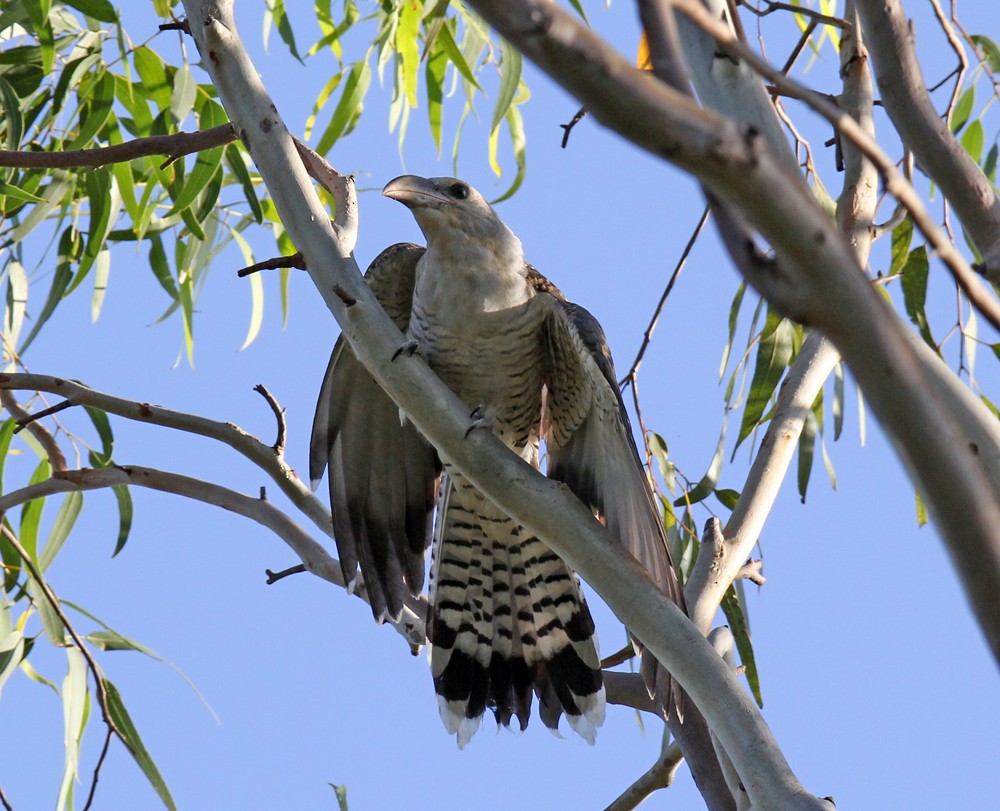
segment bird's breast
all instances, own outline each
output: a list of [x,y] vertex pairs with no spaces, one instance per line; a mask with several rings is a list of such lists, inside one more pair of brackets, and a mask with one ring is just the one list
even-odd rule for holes
[[418,342],[422,355],[438,375],[471,409],[482,406],[496,433],[511,447],[521,448],[536,434],[540,417],[543,380],[542,349],[542,323],[547,311],[534,298],[518,306],[455,320],[447,314],[415,305],[411,317],[409,335]]

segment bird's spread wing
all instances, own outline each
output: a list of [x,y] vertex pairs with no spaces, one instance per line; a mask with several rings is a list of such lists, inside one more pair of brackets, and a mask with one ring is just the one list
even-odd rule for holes
[[[399,618],[407,588],[414,596],[422,591],[424,575],[423,555],[431,537],[431,520],[441,466],[436,453],[409,422],[401,424],[400,411],[358,360],[342,335],[336,342],[322,386],[313,423],[310,452],[310,478],[315,484],[329,466],[329,484],[335,536],[345,581],[352,584],[360,564],[375,619]],[[416,264],[425,249],[412,244],[396,244],[377,256],[365,277],[381,304],[400,329],[405,331],[409,319]]]
[[[543,429],[549,455],[548,476],[563,482],[585,503],[604,519],[609,530],[645,568],[651,577],[672,600],[684,608],[683,592],[672,565],[664,528],[633,439],[630,423],[617,384],[612,360],[603,331],[596,319],[581,306],[557,299],[546,322],[545,356],[547,393]],[[652,693],[655,685],[661,701],[668,706],[671,688],[664,683],[652,656],[643,656],[643,672]]]

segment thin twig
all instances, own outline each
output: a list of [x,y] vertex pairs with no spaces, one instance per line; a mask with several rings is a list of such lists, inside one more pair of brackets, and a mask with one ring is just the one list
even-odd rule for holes
[[802,6],[771,0],[760,0],[766,4],[766,8],[760,9],[752,5],[746,0],[738,0],[740,5],[758,17],[765,17],[776,11],[787,11],[810,18],[814,23],[828,25],[838,28],[845,28],[849,27],[848,21],[842,18],[833,17]]
[[3,790],[2,785],[0,785],[0,804],[2,804],[5,811],[13,811],[13,807],[6,796]]
[[283,457],[285,448],[287,431],[286,412],[280,405],[275,398],[263,384],[259,384],[254,387],[254,391],[262,395],[270,407],[275,416],[277,424],[277,433],[275,442],[272,446],[275,453],[279,458]]
[[[12,392],[8,391],[0,391],[0,402],[7,411],[32,434],[46,452],[54,474],[67,470],[66,458],[51,432],[28,413],[17,401]],[[67,405],[61,404],[56,410],[63,410]],[[51,409],[46,409],[51,413],[53,413]]]
[[99,757],[95,766],[90,788],[86,802],[82,811],[87,811],[91,808],[96,792],[100,771],[106,758],[113,735],[112,731],[109,727]]
[[629,644],[618,651],[602,659],[600,665],[601,669],[606,669],[614,667],[632,659],[636,656],[635,649],[632,644]]
[[642,342],[635,358],[626,376],[619,383],[621,389],[632,380],[637,374],[645,352],[649,345],[666,301],[687,261],[693,247],[706,223],[710,213],[710,207],[706,207],[687,242],[683,251],[660,298],[644,334]]
[[672,784],[678,769],[684,760],[684,755],[676,741],[673,741],[663,754],[650,769],[641,776],[607,807],[604,811],[630,811],[638,807],[646,798],[659,789],[668,787]]
[[561,148],[567,148],[568,142],[572,129],[586,116],[587,112],[586,107],[581,107],[573,117],[567,124],[560,124],[559,126],[564,130],[561,143]]
[[74,405],[68,401],[64,401],[55,405],[39,411],[29,414],[24,417],[16,419],[16,426],[13,433],[18,433],[33,422],[43,418],[67,409]]

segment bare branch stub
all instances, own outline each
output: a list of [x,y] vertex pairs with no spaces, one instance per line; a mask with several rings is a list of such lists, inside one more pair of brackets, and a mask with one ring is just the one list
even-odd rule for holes
[[187,19],[159,25],[159,30],[161,31],[178,30],[190,36],[191,34],[190,28]]
[[242,268],[237,271],[237,277],[243,278],[260,271],[284,268],[291,268],[303,270],[307,269],[305,260],[301,253],[297,252],[294,254],[280,257],[276,257]]
[[266,584],[271,585],[286,577],[296,574],[303,573],[307,571],[304,564],[299,564],[277,572],[270,569],[265,569],[265,573],[267,577]]
[[618,651],[606,657],[601,660],[601,668],[606,669],[614,667],[632,659],[636,656],[635,648],[630,643]]
[[270,407],[275,416],[277,424],[277,432],[276,439],[272,447],[275,453],[279,458],[283,456],[286,443],[287,430],[286,413],[284,408],[280,406],[276,399],[263,384],[259,384],[254,387],[254,391],[258,392],[263,397]]
[[573,117],[567,124],[561,124],[560,126],[564,131],[561,143],[561,148],[567,148],[568,142],[572,129],[587,115],[587,111],[585,107],[581,107]]

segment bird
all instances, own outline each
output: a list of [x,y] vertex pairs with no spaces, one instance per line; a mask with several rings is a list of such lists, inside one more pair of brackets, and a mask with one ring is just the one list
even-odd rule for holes
[[[316,487],[327,468],[334,534],[345,582],[353,590],[360,574],[376,621],[399,620],[407,595],[421,595],[425,577],[425,551],[431,547],[426,626],[431,671],[441,719],[462,748],[468,743],[489,708],[501,725],[526,729],[536,695],[542,724],[556,732],[564,714],[571,729],[592,744],[605,716],[605,695],[594,623],[577,575],[542,540],[525,529],[446,463],[366,371],[342,334],[335,344],[318,399],[310,445],[310,477]],[[364,277],[379,302],[406,338],[396,354],[418,354],[469,408],[475,426],[490,430],[521,458],[538,468],[542,441],[547,455],[547,476],[564,483],[596,515],[674,601],[683,606],[683,596],[651,488],[637,450],[603,330],[586,308],[568,301],[558,288],[525,260],[522,243],[475,188],[457,178],[404,175],[389,181],[382,194],[409,208],[427,244],[398,243],[386,248],[371,264]],[[641,668],[647,687],[663,701],[671,689],[669,676],[650,654],[644,654]]]

